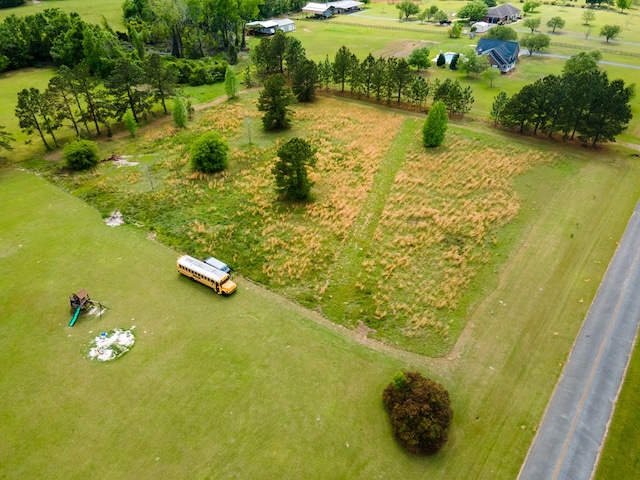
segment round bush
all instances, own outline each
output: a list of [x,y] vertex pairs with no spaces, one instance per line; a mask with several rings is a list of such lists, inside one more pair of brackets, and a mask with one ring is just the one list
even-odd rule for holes
[[96,143],[88,140],[79,139],[68,143],[64,146],[63,157],[68,168],[75,171],[85,170],[96,166],[99,160],[98,157],[98,149]]
[[194,169],[205,173],[221,171],[227,166],[227,154],[229,149],[228,145],[217,132],[208,132],[195,141],[191,148],[191,161]]
[[417,455],[435,454],[446,442],[449,428],[453,415],[450,405],[449,394],[441,385],[423,377],[419,372],[402,372],[395,375],[391,383],[383,391],[383,401],[390,416],[394,435],[401,445],[410,452]]

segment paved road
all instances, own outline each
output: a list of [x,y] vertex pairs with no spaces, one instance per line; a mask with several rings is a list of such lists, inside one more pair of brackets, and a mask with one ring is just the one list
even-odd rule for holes
[[640,321],[640,204],[636,207],[618,248],[610,264],[574,346],[518,478],[522,480],[540,480],[555,479],[588,480],[592,476],[635,339]]

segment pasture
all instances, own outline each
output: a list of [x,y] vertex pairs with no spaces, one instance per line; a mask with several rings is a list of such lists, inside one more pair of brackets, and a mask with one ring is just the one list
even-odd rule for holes
[[[312,106],[295,106],[294,129],[281,135],[262,132],[255,93],[201,112],[187,130],[178,132],[165,121],[142,129],[134,141],[119,135],[100,144],[101,153],[127,155],[139,165],[121,168],[106,163],[88,175],[59,175],[55,154],[43,159],[39,145],[22,145],[10,156],[63,186],[86,204],[25,173],[0,169],[1,196],[13,200],[0,204],[0,313],[3,317],[0,358],[8,373],[1,381],[0,473],[7,478],[59,476],[254,478],[294,477],[315,478],[515,478],[570,348],[640,192],[640,165],[627,149],[613,145],[597,151],[500,133],[481,122],[500,88],[511,93],[543,74],[560,72],[564,60],[536,55],[522,59],[515,74],[499,79],[493,87],[448,70],[430,69],[430,79],[452,75],[473,86],[477,101],[468,120],[452,124],[444,148],[426,155],[418,146],[422,117],[340,99],[322,98]],[[453,397],[454,421],[449,444],[434,458],[407,457],[394,442],[380,399],[381,390],[398,368],[417,368],[443,383]],[[313,203],[291,206],[276,201],[269,172],[276,145],[293,135],[307,138],[320,148]],[[300,21],[296,33],[313,59],[331,58],[342,43],[360,56],[384,53],[399,31]],[[180,252],[224,257],[240,273],[238,294],[226,300],[176,275],[173,261]],[[232,143],[230,168],[223,175],[202,176],[189,171],[187,146],[198,134],[214,127]],[[86,345],[100,330],[136,325],[138,342],[131,352],[113,364],[95,365],[82,356]],[[111,308],[102,320],[85,320],[68,329],[68,295],[83,286]],[[41,68],[19,78],[0,75],[1,123],[17,131],[7,91],[46,84],[50,72]],[[544,22],[551,13],[572,18],[556,41],[611,48],[593,34],[585,39],[576,20],[583,9],[542,5],[538,10]],[[638,374],[633,366],[612,426],[612,436],[637,437],[637,429],[620,430],[632,416]],[[627,20],[618,48],[634,50],[634,9],[627,15],[599,10],[594,24]],[[620,453],[638,459],[628,443],[606,446],[600,479],[619,475]],[[432,52],[466,45],[469,40],[407,33],[407,42],[433,41]],[[375,4],[363,14],[368,22],[391,23],[374,17],[398,17],[393,5]],[[110,230],[100,220],[113,209],[121,209],[130,225]],[[222,90],[186,89],[195,98],[206,102]],[[604,66],[613,76],[633,80],[633,69]],[[635,119],[623,142],[637,143],[639,121]],[[605,59],[634,64],[633,56],[605,53]],[[435,357],[399,352],[373,339]],[[630,479],[638,470],[637,461],[628,461]],[[270,292],[248,281],[247,277],[268,286]],[[455,12],[463,2],[445,2]],[[325,317],[350,328],[333,327]],[[363,21],[352,15],[338,20]]]

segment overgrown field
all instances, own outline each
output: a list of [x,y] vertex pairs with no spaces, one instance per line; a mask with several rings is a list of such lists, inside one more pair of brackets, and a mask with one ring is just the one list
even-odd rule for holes
[[[497,141],[490,141],[454,128],[444,148],[426,153],[420,143],[420,122],[383,110],[332,99],[322,99],[312,105],[295,107],[295,128],[284,136],[262,133],[254,101],[226,103],[204,111],[190,130],[179,132],[168,125],[145,132],[141,142],[128,144],[115,152],[142,164],[125,168],[107,164],[90,174],[53,177],[79,196],[97,205],[105,216],[113,210],[121,210],[128,221],[151,229],[164,241],[196,256],[216,255],[231,264],[238,271],[314,309],[320,309],[333,320],[352,327],[361,322],[378,333],[372,335],[428,355],[442,355],[456,342],[467,312],[459,306],[474,277],[499,247],[499,229],[511,221],[520,209],[513,179],[533,165],[553,161],[555,156],[512,145],[506,157]],[[316,182],[311,202],[300,204],[285,203],[276,197],[271,169],[277,146],[289,135],[300,135],[318,148],[318,163],[311,175]],[[191,171],[187,146],[200,132],[211,129],[221,132],[233,145],[229,170],[212,177]]]

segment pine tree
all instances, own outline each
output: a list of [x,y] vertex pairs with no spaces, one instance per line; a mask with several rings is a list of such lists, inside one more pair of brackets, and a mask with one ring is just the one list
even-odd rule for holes
[[276,180],[276,188],[277,192],[285,197],[295,200],[302,200],[307,199],[313,182],[308,178],[307,166],[313,166],[316,161],[315,155],[316,151],[309,143],[300,138],[294,137],[287,142],[278,149],[278,158],[272,170]]

